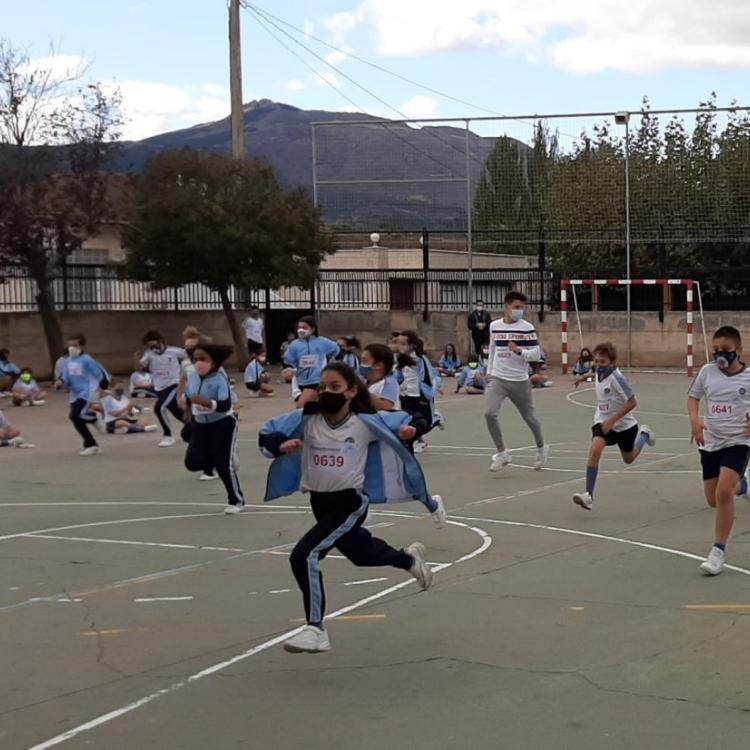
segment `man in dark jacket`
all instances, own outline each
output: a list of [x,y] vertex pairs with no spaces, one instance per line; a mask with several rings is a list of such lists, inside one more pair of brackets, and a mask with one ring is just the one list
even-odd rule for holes
[[474,350],[480,360],[483,355],[483,347],[489,346],[490,334],[490,325],[492,321],[492,317],[486,309],[482,300],[477,300],[474,311],[471,312],[468,318],[468,327],[471,333],[474,346]]

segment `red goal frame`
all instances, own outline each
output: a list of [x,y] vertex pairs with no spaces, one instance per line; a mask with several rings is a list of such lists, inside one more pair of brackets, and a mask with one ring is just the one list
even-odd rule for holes
[[562,279],[560,291],[561,315],[561,334],[562,372],[566,375],[569,369],[568,334],[568,290],[575,286],[642,286],[646,285],[673,286],[686,286],[686,330],[687,348],[686,359],[688,376],[692,377],[694,372],[694,289],[696,282],[691,279]]

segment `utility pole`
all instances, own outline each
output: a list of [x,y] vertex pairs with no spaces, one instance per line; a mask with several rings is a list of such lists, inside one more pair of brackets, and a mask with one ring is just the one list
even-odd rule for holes
[[230,85],[231,107],[231,119],[232,153],[233,158],[243,160],[245,156],[243,121],[243,107],[241,57],[240,8],[240,0],[228,0],[229,21]]

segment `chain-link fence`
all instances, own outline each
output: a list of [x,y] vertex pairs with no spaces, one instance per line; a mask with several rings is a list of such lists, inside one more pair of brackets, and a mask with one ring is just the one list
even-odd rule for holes
[[313,124],[313,174],[315,199],[328,223],[339,230],[386,231],[417,231],[426,226],[433,236],[443,231],[464,242],[469,270],[474,252],[545,255],[546,265],[562,273],[578,274],[585,268],[611,268],[618,276],[694,274],[714,268],[750,267],[750,120],[747,107],[717,108],[712,100],[698,109],[671,111],[644,110],[632,112],[397,122],[371,119]]

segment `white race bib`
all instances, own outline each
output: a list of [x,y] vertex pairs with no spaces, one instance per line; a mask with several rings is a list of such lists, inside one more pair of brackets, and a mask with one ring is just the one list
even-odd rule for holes
[[329,448],[322,448],[313,446],[310,451],[310,460],[313,467],[317,470],[321,470],[327,472],[339,472],[345,470],[347,463],[347,456],[339,447]]
[[317,366],[318,362],[318,358],[315,354],[310,354],[301,356],[299,360],[299,369],[313,369]]
[[598,402],[598,409],[601,414],[608,414],[610,409],[610,405],[609,401],[601,401],[603,402]]
[[729,401],[708,401],[708,416],[717,419],[731,419],[733,416],[733,404]]
[[213,409],[209,407],[205,407],[201,405],[196,404],[192,404],[192,414],[198,416],[196,415],[201,415],[205,414],[212,413]]
[[83,374],[83,367],[81,363],[71,361],[68,364],[68,374],[71,376],[79,376]]

